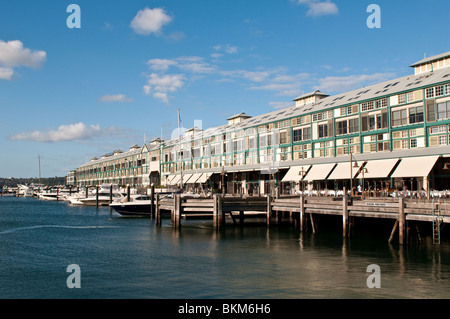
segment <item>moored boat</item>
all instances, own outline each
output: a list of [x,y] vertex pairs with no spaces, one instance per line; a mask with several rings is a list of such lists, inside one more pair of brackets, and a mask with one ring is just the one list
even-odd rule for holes
[[151,200],[150,196],[144,194],[142,195],[134,195],[129,202],[123,201],[118,201],[110,204],[109,206],[115,210],[118,213],[125,216],[142,216],[149,215],[151,211]]

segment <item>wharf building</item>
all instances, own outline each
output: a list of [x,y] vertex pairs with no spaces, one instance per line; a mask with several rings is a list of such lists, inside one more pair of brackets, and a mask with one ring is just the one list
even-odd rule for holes
[[333,96],[317,91],[296,97],[294,106],[253,117],[243,113],[230,117],[226,125],[203,130],[195,128],[189,130],[179,138],[167,141],[157,140],[147,145],[133,147],[129,152],[104,156],[100,159],[94,159],[77,169],[76,180],[79,185],[93,185],[108,182],[137,186],[147,186],[151,183],[168,187],[180,187],[188,191],[212,191],[236,194],[266,194],[276,190],[285,194],[292,193],[296,190],[335,190],[362,185],[364,189],[387,190],[407,188],[411,190],[448,189],[450,179],[450,52],[427,58],[410,65],[414,70],[414,74]]

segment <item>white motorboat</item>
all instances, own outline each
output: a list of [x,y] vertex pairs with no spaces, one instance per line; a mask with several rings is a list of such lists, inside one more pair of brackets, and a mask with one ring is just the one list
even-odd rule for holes
[[125,197],[122,193],[117,190],[117,188],[113,188],[111,194],[111,187],[108,185],[102,185],[97,194],[94,190],[93,194],[87,197],[78,199],[81,203],[87,206],[107,206],[113,202],[119,201]]
[[122,200],[114,202],[108,205],[112,208],[117,212],[122,215],[129,216],[134,216],[149,215],[151,211],[151,197],[145,194],[141,195],[133,195],[130,201],[128,202],[126,197]]

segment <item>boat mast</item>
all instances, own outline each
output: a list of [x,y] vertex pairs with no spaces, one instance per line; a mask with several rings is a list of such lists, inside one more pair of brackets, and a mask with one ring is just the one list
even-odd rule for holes
[[178,133],[179,143],[180,169],[180,188],[182,191],[183,187],[183,164],[181,152],[181,121],[180,114],[180,110],[179,108],[177,109],[178,115]]
[[38,157],[39,171],[39,184],[41,184],[41,169],[40,160],[40,156],[38,153]]

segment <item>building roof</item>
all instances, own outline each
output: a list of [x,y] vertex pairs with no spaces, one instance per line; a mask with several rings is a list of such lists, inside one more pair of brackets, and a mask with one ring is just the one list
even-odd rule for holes
[[445,58],[450,57],[450,51],[448,52],[437,55],[431,57],[425,58],[411,65],[411,67],[413,67],[427,63],[437,60]]
[[316,90],[316,91],[301,95],[294,99],[293,101],[295,101],[309,97],[314,96],[320,96],[327,97],[330,95],[321,92],[320,90]]
[[[314,113],[374,100],[385,98],[393,95],[416,90],[422,88],[434,85],[441,82],[450,81],[450,67],[445,67],[431,72],[427,72],[415,75],[414,74],[391,80],[343,93],[332,96],[328,96],[315,103],[307,104],[299,107],[294,106],[255,116],[244,120],[238,123],[224,125],[207,129],[199,133],[194,134],[193,139],[199,139],[235,131],[236,130],[249,128],[273,122],[284,120]],[[165,146],[175,145],[179,142],[178,139],[165,142]],[[181,143],[190,141],[191,137],[182,138]]]
[[227,120],[230,120],[238,118],[251,118],[251,116],[246,114],[247,113],[241,112],[243,113],[236,114],[228,118]]

